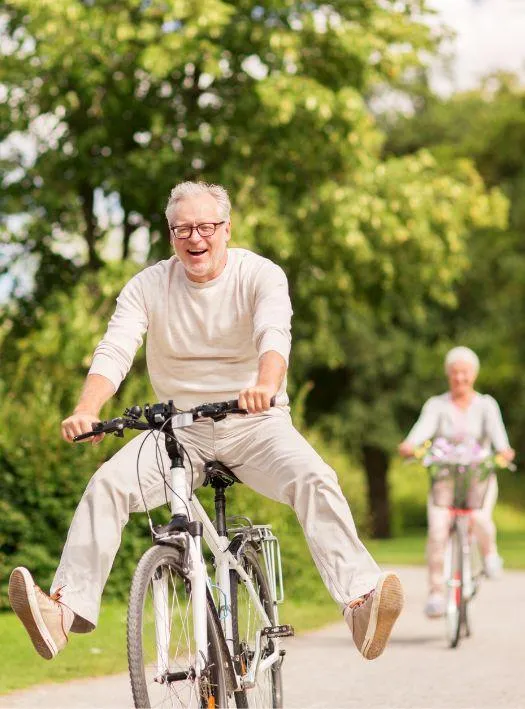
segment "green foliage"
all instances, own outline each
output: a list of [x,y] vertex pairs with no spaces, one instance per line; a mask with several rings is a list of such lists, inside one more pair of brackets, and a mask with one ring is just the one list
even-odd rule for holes
[[[133,234],[140,225],[148,228],[150,255],[156,257],[168,249],[163,233],[163,205],[175,181],[199,177],[226,184],[235,196],[238,223],[247,221],[246,239],[286,251],[286,234],[280,234],[278,215],[290,201],[304,199],[326,180],[339,180],[350,166],[363,163],[381,142],[362,96],[383,83],[394,84],[420,63],[420,53],[436,44],[429,29],[417,19],[425,4],[420,0],[403,3],[345,2],[338,0],[328,5],[277,0],[262,5],[254,2],[156,0],[146,3],[130,0],[41,2],[37,0],[7,0],[3,9],[6,25],[0,81],[7,91],[7,101],[0,115],[0,135],[31,134],[35,149],[34,161],[14,150],[4,167],[12,167],[2,201],[2,214],[23,214],[24,223],[6,227],[5,238],[40,259],[46,254],[65,253],[73,269],[86,262],[92,269],[101,264],[104,242],[118,226],[124,259],[130,254]],[[36,278],[51,287],[67,287],[66,271],[50,273],[40,266]],[[113,201],[109,224],[96,211],[96,200],[103,196]]]
[[[22,338],[10,338],[10,320],[4,320],[1,345],[3,353],[0,377],[4,424],[0,433],[0,506],[0,571],[2,604],[7,600],[6,587],[9,569],[14,565],[22,564],[32,567],[43,586],[51,580],[76,505],[91,474],[116,448],[117,441],[108,440],[101,446],[69,446],[60,439],[60,422],[73,407],[89,364],[89,354],[103,333],[118,291],[136,268],[128,266],[109,267],[96,275],[88,273],[70,293],[54,292],[34,316],[36,326]],[[135,362],[135,376],[126,382],[107,414],[120,412],[125,400],[152,400],[142,355]],[[125,542],[123,556],[137,555],[140,543],[129,537]],[[126,563],[116,579],[116,585],[128,584],[132,563]],[[142,522],[142,534],[147,542],[148,534]]]
[[482,364],[479,383],[480,390],[493,394],[500,403],[509,426],[512,442],[522,457],[525,453],[525,447],[521,433],[525,424],[525,379],[522,365],[525,355],[524,344],[525,340],[523,304],[525,300],[525,251],[523,237],[525,226],[524,194],[525,190],[525,122],[524,118],[525,92],[516,77],[501,73],[486,78],[478,89],[454,95],[449,100],[430,96],[412,118],[396,118],[390,126],[386,147],[388,154],[409,155],[425,146],[446,169],[458,159],[470,158],[489,187],[497,186],[509,199],[509,227],[496,233],[491,229],[473,229],[466,245],[467,268],[457,288],[457,307],[442,328],[443,345],[460,342],[470,345],[478,352]]

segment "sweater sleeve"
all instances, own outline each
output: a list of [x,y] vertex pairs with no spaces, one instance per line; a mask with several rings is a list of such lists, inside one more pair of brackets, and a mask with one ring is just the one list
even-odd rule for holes
[[266,352],[271,350],[279,353],[288,365],[291,343],[291,323],[292,309],[288,289],[287,278],[282,269],[275,264],[268,262],[255,275],[255,295],[253,321],[254,325],[253,334],[255,346],[260,357]]
[[438,431],[439,423],[439,415],[440,411],[439,400],[437,397],[431,397],[424,405],[422,409],[421,414],[409,433],[406,440],[414,446],[420,445],[426,441],[435,437]]
[[485,422],[486,434],[489,438],[495,450],[500,451],[507,449],[510,445],[498,403],[491,395],[484,395],[485,405],[484,409],[485,413]]
[[117,305],[108,325],[107,331],[95,350],[89,374],[100,374],[111,381],[116,391],[129,371],[138,348],[142,345],[144,335],[148,326],[147,310],[140,279],[135,275],[122,290],[117,299]]

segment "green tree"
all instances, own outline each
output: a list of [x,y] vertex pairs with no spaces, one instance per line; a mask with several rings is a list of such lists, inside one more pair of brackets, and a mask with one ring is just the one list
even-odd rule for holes
[[[182,179],[200,177],[227,184],[234,192],[247,194],[247,201],[238,200],[239,215],[275,239],[276,210],[288,200],[316,188],[329,172],[346,168],[338,158],[338,144],[347,142],[352,132],[355,160],[367,145],[353,119],[363,111],[361,95],[381,82],[391,83],[407,69],[419,63],[418,52],[433,45],[428,29],[413,19],[424,4],[418,0],[404,3],[336,2],[327,5],[276,0],[261,6],[251,0],[231,2],[216,0],[115,0],[44,2],[37,0],[8,0],[4,5],[4,51],[0,80],[8,96],[0,117],[1,136],[30,135],[33,157],[13,148],[8,185],[2,201],[2,215],[23,214],[24,223],[6,237],[20,245],[21,254],[33,253],[41,260],[37,276],[48,285],[66,287],[72,283],[56,252],[76,267],[81,263],[95,269],[103,259],[101,246],[115,221],[120,231],[121,257],[128,257],[133,233],[140,226],[147,227],[153,256],[167,253],[163,232],[163,206],[172,184]],[[112,222],[105,224],[96,209],[97,198],[113,199]],[[298,138],[319,132],[312,144],[298,145]],[[290,144],[282,138],[276,151],[275,134],[294,137]],[[253,176],[259,198],[253,198]]]
[[[357,454],[364,465],[368,481],[371,531],[378,537],[391,534],[387,474],[391,456],[421,401],[422,392],[432,390],[440,370],[444,344],[440,344],[445,322],[457,305],[456,289],[468,265],[466,239],[473,227],[484,227],[493,234],[506,224],[506,202],[500,192],[487,193],[481,179],[468,161],[443,170],[428,153],[422,152],[412,156],[384,161],[362,176],[367,188],[362,190],[355,183],[333,187],[339,198],[321,205],[317,228],[304,237],[292,260],[291,271],[297,269],[295,299],[297,317],[294,368],[296,377],[310,379],[316,384],[307,400],[307,422],[314,423],[320,416],[324,431],[344,440],[349,451]],[[307,263],[311,264],[311,279],[301,279]]]

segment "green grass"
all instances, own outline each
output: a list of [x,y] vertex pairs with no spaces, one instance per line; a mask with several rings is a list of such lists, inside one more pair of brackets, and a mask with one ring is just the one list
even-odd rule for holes
[[75,678],[117,673],[126,670],[126,608],[124,604],[106,603],[102,609],[99,625],[95,633],[84,635],[73,635],[71,641],[65,651],[51,662],[42,660],[36,655],[32,645],[21,624],[13,613],[5,612],[0,615],[0,632],[2,639],[0,646],[0,665],[2,669],[2,678],[1,691],[5,692],[47,682],[63,682]]
[[[0,613],[0,651],[1,683],[0,694],[44,683],[68,681],[74,679],[120,673],[127,670],[126,645],[126,607],[124,603],[108,602],[103,605],[98,627],[93,633],[84,635],[72,635],[68,647],[52,662],[41,660],[36,654],[22,626],[14,614],[7,612]],[[280,609],[280,620],[293,625],[301,633],[341,618],[339,610],[326,593],[326,603],[300,603],[287,600]]]
[[[420,565],[425,564],[425,552],[426,536],[423,532],[387,540],[364,540],[365,545],[372,555],[380,565],[392,567],[399,565]],[[503,529],[498,531],[498,545],[499,553],[503,557],[505,568],[525,570],[525,531],[507,531]]]

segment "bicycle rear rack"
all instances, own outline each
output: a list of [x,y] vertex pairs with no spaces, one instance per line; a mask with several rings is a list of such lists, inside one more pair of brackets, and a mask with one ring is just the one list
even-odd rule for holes
[[240,534],[244,537],[243,544],[244,540],[253,542],[260,547],[264,559],[266,574],[272,599],[275,604],[281,604],[284,600],[284,588],[280,547],[278,538],[273,533],[270,525],[254,525],[249,518],[245,517],[238,516],[229,518],[228,521],[241,520],[245,524],[239,524],[228,529],[228,533],[232,535]]

